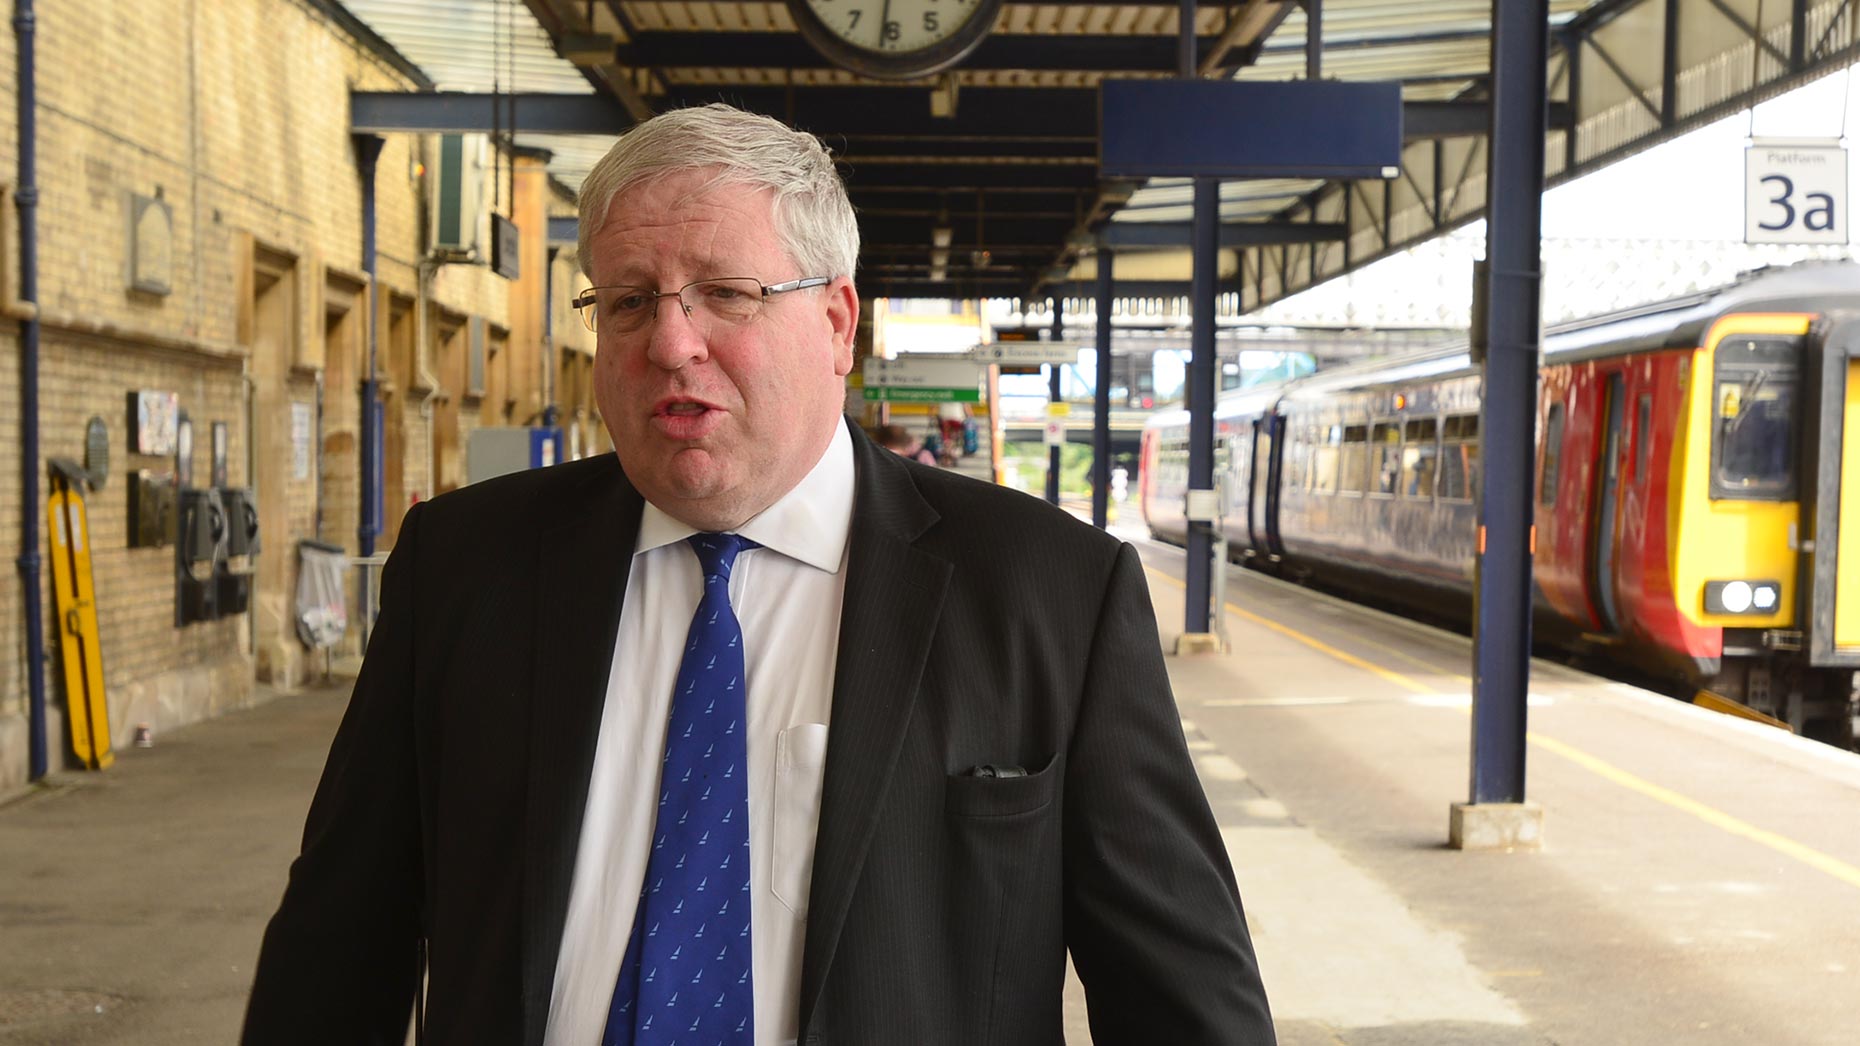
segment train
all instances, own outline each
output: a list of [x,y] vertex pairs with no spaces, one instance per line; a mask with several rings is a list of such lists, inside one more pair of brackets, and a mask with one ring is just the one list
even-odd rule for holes
[[[1703,702],[1852,748],[1860,730],[1860,264],[1830,260],[1754,270],[1722,288],[1548,328],[1543,339],[1535,436],[1532,628],[1541,643],[1656,673]],[[1291,381],[1225,392],[1215,409],[1214,511],[1231,558],[1251,567],[1463,622],[1471,617],[1479,536],[1481,370],[1469,345],[1458,344],[1397,358],[1350,364]],[[1188,412],[1153,415],[1142,436],[1137,497],[1152,536],[1180,544],[1187,538]]]

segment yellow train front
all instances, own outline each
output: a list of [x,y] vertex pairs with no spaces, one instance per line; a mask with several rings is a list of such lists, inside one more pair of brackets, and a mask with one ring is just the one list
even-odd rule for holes
[[1847,445],[1849,412],[1860,386],[1850,387],[1847,309],[1860,308],[1860,285],[1853,266],[1817,264],[1758,274],[1720,291],[1646,313],[1560,332],[1548,338],[1539,409],[1537,587],[1564,639],[1674,674],[1707,691],[1703,701],[1726,699],[1829,740],[1850,744],[1855,736],[1854,670],[1860,666],[1860,590],[1850,561],[1843,587],[1838,562],[1842,492],[1860,497],[1859,480],[1840,482],[1860,467],[1860,449]]
[[[1535,596],[1539,639],[1657,671],[1705,692],[1700,700],[1773,717],[1804,733],[1852,746],[1860,728],[1860,393],[1860,265],[1811,263],[1753,273],[1726,288],[1558,327],[1546,333],[1537,431]],[[1361,365],[1225,397],[1217,409],[1218,476],[1230,549],[1245,561],[1442,613],[1469,612],[1476,545],[1480,433],[1479,370],[1461,348]],[[1186,417],[1156,418],[1146,436],[1140,491],[1151,530],[1164,539],[1181,537]]]

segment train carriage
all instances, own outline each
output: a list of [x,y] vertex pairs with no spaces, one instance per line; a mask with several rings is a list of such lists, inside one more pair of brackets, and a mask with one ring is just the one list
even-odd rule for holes
[[[1540,636],[1546,641],[1596,652],[1677,678],[1813,733],[1851,745],[1856,732],[1855,670],[1860,667],[1860,363],[1860,265],[1808,263],[1750,274],[1727,288],[1557,327],[1546,333],[1537,422],[1534,578]],[[1217,487],[1224,491],[1221,524],[1236,558],[1447,614],[1469,613],[1476,551],[1480,436],[1479,372],[1463,346],[1357,365],[1224,397],[1217,406]],[[1139,491],[1151,530],[1164,539],[1185,539],[1186,414],[1155,417],[1145,434]]]

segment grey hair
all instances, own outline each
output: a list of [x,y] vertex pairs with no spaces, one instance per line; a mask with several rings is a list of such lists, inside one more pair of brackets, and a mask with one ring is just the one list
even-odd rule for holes
[[592,278],[590,242],[618,193],[657,176],[692,170],[716,169],[713,184],[734,183],[773,191],[772,219],[779,242],[802,271],[797,276],[852,276],[858,255],[860,231],[844,186],[825,146],[813,135],[790,128],[776,120],[719,103],[675,110],[650,118],[622,135],[584,180],[580,194],[578,257],[582,272]]

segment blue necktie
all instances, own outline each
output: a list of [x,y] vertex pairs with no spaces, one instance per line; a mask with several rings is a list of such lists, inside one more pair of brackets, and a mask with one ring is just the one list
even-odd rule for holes
[[645,882],[602,1039],[603,1046],[659,1046],[665,1044],[752,1046],[754,1038],[744,653],[740,626],[729,602],[728,581],[737,553],[759,545],[734,533],[699,533],[688,539],[703,568],[704,592],[691,624],[669,714],[661,790]]

